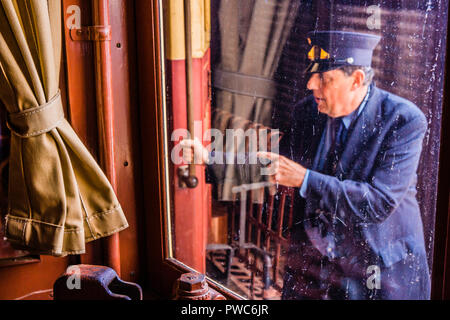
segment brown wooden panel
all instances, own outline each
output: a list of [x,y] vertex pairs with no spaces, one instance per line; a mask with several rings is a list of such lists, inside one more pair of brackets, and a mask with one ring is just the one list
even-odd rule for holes
[[114,127],[114,141],[116,177],[118,198],[123,208],[130,227],[120,233],[121,275],[122,280],[139,282],[140,276],[140,260],[145,258],[145,250],[143,246],[144,241],[142,237],[144,232],[142,220],[142,202],[140,152],[141,147],[139,133],[139,126],[135,52],[136,44],[134,24],[134,2],[126,0],[110,1],[110,21],[112,29],[111,50],[113,73]]
[[[119,1],[110,1],[111,46],[113,99],[113,115],[114,121],[113,125],[117,195],[120,203],[123,208],[130,227],[120,233],[121,269],[121,277],[127,281],[138,281],[139,277],[140,254],[144,255],[141,243],[138,238],[143,233],[138,230],[143,223],[139,223],[138,216],[141,212],[140,188],[136,186],[140,184],[139,143],[138,124],[135,55],[134,2],[123,0]],[[69,6],[78,5],[81,11],[81,26],[92,26],[92,0],[63,0],[63,11],[65,15],[65,45],[68,91],[68,100],[70,121],[76,132],[97,160],[99,152],[95,86],[95,77],[93,41],[73,41],[70,37],[67,21],[73,13]],[[104,264],[104,244],[100,241],[94,241],[86,245],[87,252],[81,256],[81,262],[88,264]]]

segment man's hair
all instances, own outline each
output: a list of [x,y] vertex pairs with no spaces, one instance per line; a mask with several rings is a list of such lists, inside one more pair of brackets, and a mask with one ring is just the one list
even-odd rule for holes
[[343,66],[337,69],[341,70],[348,76],[352,75],[356,70],[361,70],[363,71],[365,75],[365,79],[364,80],[363,85],[370,85],[372,82],[374,75],[374,71],[371,67],[359,66]]

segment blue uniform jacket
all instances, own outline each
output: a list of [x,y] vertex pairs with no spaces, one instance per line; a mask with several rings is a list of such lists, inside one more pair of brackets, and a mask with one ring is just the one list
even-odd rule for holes
[[[357,230],[358,238],[353,241],[364,241],[379,259],[383,268],[387,270],[407,257],[412,257],[415,263],[413,268],[402,269],[402,274],[389,274],[393,280],[397,277],[408,278],[404,273],[411,269],[411,277],[419,277],[422,284],[419,290],[429,290],[429,272],[425,250],[423,228],[420,211],[416,198],[417,169],[424,135],[427,127],[426,118],[416,105],[407,100],[373,86],[367,104],[349,128],[345,145],[335,176],[328,176],[315,170],[314,161],[327,116],[319,113],[313,97],[309,96],[296,105],[292,114],[292,127],[289,139],[283,142],[282,151],[284,155],[311,170],[308,181],[305,200],[301,200],[303,208],[297,211],[299,221],[322,214],[330,221],[337,219]],[[411,297],[428,295],[428,292]]]

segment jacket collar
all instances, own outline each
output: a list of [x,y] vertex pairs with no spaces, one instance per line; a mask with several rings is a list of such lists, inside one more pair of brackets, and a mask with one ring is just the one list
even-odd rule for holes
[[370,96],[371,91],[374,85],[370,85],[368,88],[367,92],[359,106],[350,114],[341,118],[341,120],[346,129],[347,131],[355,119],[359,116],[364,109],[367,103]]
[[[368,141],[373,134],[377,134],[380,124],[377,121],[377,114],[379,111],[379,105],[383,98],[383,92],[372,83],[367,103],[366,105],[357,118],[353,122],[348,130],[347,140],[339,161],[336,174],[339,178],[339,175],[346,175],[350,171],[347,169],[352,167],[353,158],[364,156],[364,151],[368,143]],[[355,153],[355,150],[360,150],[360,152]]]

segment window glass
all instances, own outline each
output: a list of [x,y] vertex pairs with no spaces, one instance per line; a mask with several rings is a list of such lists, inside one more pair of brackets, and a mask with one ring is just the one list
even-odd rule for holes
[[[191,2],[192,64],[187,64],[182,7],[165,3],[166,95],[167,152],[170,209],[169,213],[171,256],[242,296],[251,299],[429,299],[430,293],[442,105],[447,17],[447,1],[386,1],[214,0]],[[180,156],[191,147],[195,164],[187,165],[191,158]],[[184,82],[187,67],[190,71],[188,85]]]

